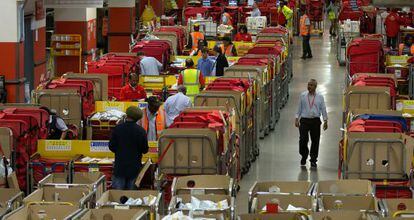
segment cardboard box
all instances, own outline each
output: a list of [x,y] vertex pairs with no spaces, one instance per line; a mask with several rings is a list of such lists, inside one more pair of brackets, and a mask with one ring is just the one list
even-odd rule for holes
[[0,188],[2,188],[6,187],[6,180],[8,184],[8,186],[7,188],[17,189],[20,190],[20,188],[18,182],[17,177],[15,172],[12,173],[7,176],[7,180],[5,177],[0,178]]
[[177,129],[173,128],[171,129],[167,129],[163,131],[159,140],[159,155],[161,156],[165,151],[166,153],[158,165],[161,173],[172,174],[183,174],[187,175],[194,174],[218,174],[220,170],[222,161],[221,162],[217,150],[217,139],[216,132],[210,129]]
[[369,196],[373,196],[373,189],[371,181],[367,180],[332,180],[330,181],[319,181],[317,184],[316,189],[316,193],[318,196],[327,195],[354,195]]
[[189,214],[190,210],[184,209],[186,210],[181,210],[177,208],[177,203],[180,201],[185,204],[185,203],[189,203],[191,202],[191,198],[192,196],[200,200],[209,200],[213,202],[217,203],[226,199],[229,206],[227,209],[209,210],[194,210],[193,212],[197,215],[216,215],[221,214],[225,216],[225,219],[231,219],[234,203],[232,197],[225,195],[217,195],[211,194],[209,195],[181,195],[172,197],[168,209],[168,213],[174,213],[178,211],[182,211],[185,215]]
[[354,211],[344,210],[338,211],[334,210],[336,211],[322,212],[315,212],[311,214],[312,218],[312,220],[359,220],[371,220],[378,219],[379,215],[375,213],[363,213],[359,211]]
[[260,213],[267,203],[277,200],[280,208],[285,211],[289,205],[291,205],[298,208],[303,208],[308,211],[312,211],[316,209],[315,204],[314,198],[312,196],[304,195],[293,195],[271,194],[258,194],[253,200],[251,209],[252,213]]
[[385,213],[386,216],[393,217],[396,212],[399,212],[404,211],[412,213],[414,216],[414,200],[412,199],[384,199],[380,201],[381,203],[381,209],[384,209]]
[[338,210],[370,211],[378,212],[378,202],[376,198],[372,196],[355,196],[347,195],[345,196],[320,196],[318,199],[318,203],[319,211]]
[[54,202],[68,204],[78,207],[83,207],[93,203],[93,199],[94,193],[89,191],[88,187],[80,188],[65,188],[67,187],[59,188],[54,188],[49,187],[45,188],[41,188],[36,190],[26,197],[22,202],[26,205],[34,203],[44,203],[42,202],[50,203]]
[[[146,210],[153,214],[158,213],[158,209],[160,205],[161,199],[161,193],[155,190],[107,190],[102,196],[96,203],[97,208],[102,209],[108,209],[106,208],[115,209],[141,209]],[[120,203],[120,197],[124,196],[135,199],[139,198],[143,200],[144,197],[151,196],[157,197],[156,203],[152,206],[142,205],[122,205],[124,204],[117,205],[107,204],[111,202],[115,202]]]
[[[256,181],[249,191],[248,208],[251,209],[252,203],[254,198],[259,194],[292,194],[311,195],[314,184],[310,182],[306,181],[274,181],[258,182]],[[280,191],[279,193],[268,192],[271,187],[278,187]]]
[[222,175],[195,175],[191,176],[175,177],[173,181],[172,190],[173,195],[179,195],[188,194],[192,195],[215,194],[228,195],[232,196],[232,194],[234,187],[234,180],[228,176]]
[[11,155],[13,140],[12,135],[13,137],[13,133],[11,129],[6,127],[0,127],[0,149],[2,149],[5,157],[9,159],[11,159]]
[[397,133],[375,133],[349,132],[347,135],[347,143],[345,153],[345,177],[349,179],[403,179],[410,173],[411,163],[413,157],[414,139],[406,135]]
[[38,182],[39,188],[44,188],[48,187],[55,188],[88,188],[90,192],[96,190],[96,199],[99,199],[103,193],[106,189],[105,177],[103,173],[99,172],[76,172],[71,175],[71,181],[69,181],[69,176],[64,173],[54,173],[50,174],[43,179]]
[[108,99],[108,75],[104,74],[95,74],[87,73],[89,74],[75,73],[67,73],[62,76],[63,78],[72,79],[84,79],[91,80],[94,84],[94,93],[95,101],[107,101]]
[[117,219],[124,220],[130,219],[139,220],[146,220],[147,218],[147,211],[138,209],[129,210],[109,209],[92,209],[88,210],[83,210],[83,211],[72,218],[74,220],[102,220],[110,219],[119,220]]
[[303,214],[295,213],[279,213],[277,214],[246,214],[238,215],[238,220],[301,220],[305,218],[306,219],[307,215],[306,218]]
[[24,196],[22,192],[20,190],[16,189],[10,189],[0,188],[0,218],[9,212],[16,209],[22,205],[22,201]]
[[388,87],[361,86],[349,86],[345,94],[345,103],[344,107],[345,113],[354,109],[373,109],[388,110],[392,109],[390,92],[390,88]]
[[32,220],[51,219],[64,219],[80,211],[77,206],[63,205],[32,205],[28,206],[23,206],[16,210],[6,215],[3,219],[6,220],[19,220],[28,219]]

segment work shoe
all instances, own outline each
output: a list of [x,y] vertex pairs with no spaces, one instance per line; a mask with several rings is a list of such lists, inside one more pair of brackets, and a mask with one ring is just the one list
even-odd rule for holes
[[299,58],[303,59],[306,59],[308,57],[305,56],[303,56]]
[[300,161],[301,166],[305,166],[306,164],[306,159],[301,159],[301,163]]
[[307,58],[313,58],[313,56],[312,55],[308,55]]
[[315,162],[311,162],[311,168],[317,168],[317,163]]

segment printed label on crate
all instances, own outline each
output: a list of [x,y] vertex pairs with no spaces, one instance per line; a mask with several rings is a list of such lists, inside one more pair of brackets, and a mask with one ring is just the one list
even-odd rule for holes
[[103,108],[105,111],[112,110],[124,111],[124,103],[122,102],[104,102],[103,104]]
[[91,141],[90,144],[90,152],[110,152],[109,147],[109,142],[107,141]]
[[147,102],[140,102],[139,104],[138,102],[138,107],[142,109],[147,108],[148,104]]
[[127,205],[115,205],[114,208],[115,209],[128,210],[129,208],[129,206]]
[[47,140],[45,143],[46,147],[45,148],[46,151],[71,151],[72,146],[71,145],[71,141],[67,140]]

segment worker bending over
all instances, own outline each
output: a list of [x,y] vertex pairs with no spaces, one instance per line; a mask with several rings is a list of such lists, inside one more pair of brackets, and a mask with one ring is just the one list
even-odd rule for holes
[[200,71],[194,68],[194,63],[192,59],[191,58],[187,58],[185,62],[186,68],[179,76],[177,83],[179,85],[184,85],[187,89],[187,94],[193,101],[195,94],[199,94],[200,90],[204,88],[205,83],[204,78]]
[[156,96],[151,96],[144,100],[148,103],[148,107],[143,111],[143,116],[141,121],[142,127],[146,130],[147,134],[147,137],[148,141],[157,141],[161,133],[165,128],[165,125],[164,110],[161,104],[161,103]]
[[283,0],[284,1],[280,1],[280,5],[278,9],[278,24],[285,27],[290,28],[292,27],[292,23],[293,13],[292,9],[290,9],[287,5],[287,3]]
[[169,127],[173,122],[176,117],[183,111],[187,108],[191,107],[192,105],[191,99],[187,96],[186,97],[187,90],[186,92],[186,87],[182,85],[179,85],[177,89],[178,93],[169,97],[165,102],[164,105],[165,112],[166,118],[166,126]]
[[40,108],[48,112],[49,116],[48,125],[48,139],[55,140],[65,140],[67,135],[68,130],[69,130],[67,126],[62,118],[58,116],[55,109],[50,109],[46,107],[42,107]]
[[136,73],[130,73],[128,79],[129,79],[129,83],[123,87],[121,89],[120,93],[120,97],[119,101],[138,101],[146,98],[147,96],[144,87],[140,86],[138,83],[138,77]]
[[141,51],[136,54],[140,57],[140,65],[141,75],[153,75],[157,76],[160,75],[160,71],[162,70],[163,66],[156,58],[147,56],[142,52]]
[[145,130],[139,125],[137,123],[142,117],[143,113],[137,106],[131,106],[126,111],[126,118],[125,122],[118,125],[113,130],[109,144],[109,149],[115,154],[115,158],[112,183],[112,188],[122,190],[131,190],[136,188],[135,183],[136,180],[141,168],[142,155],[148,153],[148,145],[147,136]]

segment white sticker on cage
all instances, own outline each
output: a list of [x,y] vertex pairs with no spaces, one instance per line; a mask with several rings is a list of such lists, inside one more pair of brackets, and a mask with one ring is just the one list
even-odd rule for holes
[[67,189],[70,187],[67,185],[61,185],[57,184],[59,185],[55,185],[55,188],[62,189]]
[[91,142],[90,143],[90,152],[110,152],[109,147],[109,142],[107,141],[93,141]]
[[396,69],[395,72],[395,77],[397,78],[401,78],[401,70],[400,69]]
[[205,195],[205,190],[203,189],[191,189],[191,195]]
[[115,209],[127,210],[131,208],[127,205],[115,205],[114,208]]
[[45,145],[45,151],[71,151],[71,141],[67,140],[46,140]]

